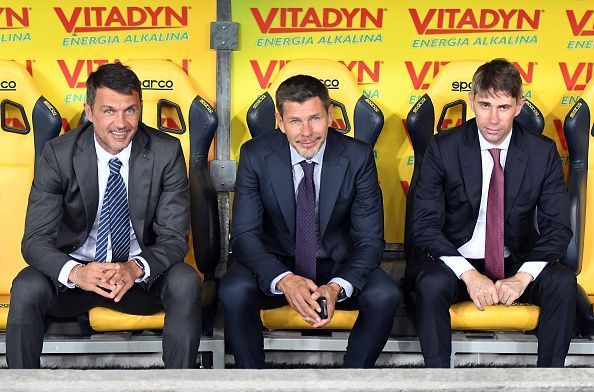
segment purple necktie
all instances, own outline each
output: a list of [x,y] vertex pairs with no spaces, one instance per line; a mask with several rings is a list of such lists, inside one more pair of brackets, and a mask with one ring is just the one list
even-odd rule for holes
[[485,261],[485,267],[487,275],[493,279],[499,280],[504,278],[504,174],[503,169],[500,163],[500,149],[494,148],[488,150],[492,157],[494,164],[490,180],[487,203],[486,224]]
[[300,163],[304,173],[304,177],[298,185],[296,203],[296,238],[295,261],[295,273],[299,275],[315,281],[316,277],[317,234],[318,230],[317,226],[316,211],[316,200],[313,177],[314,167],[315,163],[308,163],[304,160]]

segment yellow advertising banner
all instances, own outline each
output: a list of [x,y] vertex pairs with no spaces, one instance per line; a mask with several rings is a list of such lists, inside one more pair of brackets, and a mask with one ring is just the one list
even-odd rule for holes
[[166,2],[130,0],[125,2],[104,0],[89,2],[66,0],[58,2],[46,2],[30,0],[15,0],[0,8],[0,58],[11,60],[24,64],[33,77],[45,97],[57,107],[63,118],[63,127],[65,131],[77,125],[86,98],[85,83],[87,76],[100,65],[109,62],[139,59],[168,59],[181,66],[190,76],[201,96],[214,103],[216,75],[215,70],[216,53],[209,48],[210,22],[216,21],[216,1],[170,0]]
[[[385,238],[388,243],[403,243],[406,196],[414,162],[413,152],[405,127],[407,114],[417,99],[423,95],[445,64],[458,60],[475,60],[484,61],[503,56],[515,64],[524,81],[524,93],[544,114],[546,123],[544,133],[556,141],[564,164],[567,160],[567,148],[562,131],[564,117],[592,76],[594,65],[594,1],[575,1],[527,0],[520,2],[509,0],[479,3],[466,1],[433,1],[345,0],[341,2],[318,0],[295,2],[287,0],[271,0],[255,2],[232,0],[233,19],[240,24],[239,48],[232,56],[232,157],[237,159],[241,144],[250,138],[246,123],[246,112],[257,96],[265,90],[281,68],[290,60],[302,58],[324,58],[340,61],[352,71],[365,95],[378,104],[385,116],[384,130],[375,146],[380,180],[384,196]],[[460,92],[468,90],[469,82],[463,81],[455,86]]]

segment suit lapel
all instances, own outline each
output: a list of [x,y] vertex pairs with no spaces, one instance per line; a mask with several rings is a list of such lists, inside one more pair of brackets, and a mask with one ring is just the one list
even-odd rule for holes
[[342,154],[345,148],[338,137],[333,132],[333,130],[329,130],[326,146],[323,159],[318,206],[319,214],[319,218],[320,238],[323,238],[327,226],[329,221],[345,175],[348,165],[348,159],[344,158]]
[[517,196],[524,176],[528,161],[529,155],[525,148],[525,140],[520,126],[514,121],[514,128],[508,150],[505,164],[504,175],[504,192],[505,196],[504,209],[504,215],[507,220],[509,214]]
[[271,151],[273,151],[266,159],[269,176],[275,196],[289,232],[293,234],[295,230],[295,198],[291,160],[288,141],[285,135],[279,131],[277,136],[271,140]]
[[150,150],[148,143],[149,139],[143,125],[140,124],[137,132],[132,141],[132,146],[129,165],[129,173],[128,190],[130,214],[131,219],[134,230],[139,243],[143,243],[143,236],[146,213],[146,207],[148,203],[154,160],[154,152]]
[[77,142],[73,156],[73,161],[74,171],[79,187],[85,210],[86,228],[87,233],[89,233],[94,223],[98,209],[98,197],[99,193],[98,186],[98,172],[96,154],[94,140],[94,132],[92,124],[90,122],[85,129],[81,130],[81,134]]
[[466,191],[474,212],[478,211],[480,204],[482,192],[482,164],[480,146],[478,138],[478,130],[474,121],[470,121],[466,130],[465,141],[464,145],[458,150],[459,156],[459,160],[462,171],[462,177]]

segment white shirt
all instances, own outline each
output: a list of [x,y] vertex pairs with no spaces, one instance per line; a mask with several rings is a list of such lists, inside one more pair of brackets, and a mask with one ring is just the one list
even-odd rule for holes
[[[129,163],[132,143],[115,156],[110,154],[100,146],[95,137],[95,148],[97,157],[99,199],[98,200],[98,210],[91,230],[88,237],[83,245],[69,255],[77,260],[90,261],[94,261],[95,259],[97,237],[101,211],[103,204],[104,194],[110,172],[108,163],[110,159],[117,157],[122,163],[120,174],[128,191]],[[146,281],[150,275],[150,267],[144,258],[137,256],[141,253],[141,249],[135,235],[134,230],[130,221],[130,258],[134,257],[143,263],[145,275],[135,280],[138,283]],[[74,284],[68,281],[68,277],[71,271],[76,265],[81,264],[74,260],[69,260],[63,267],[60,272],[57,280],[69,288],[75,288]],[[111,262],[112,255],[111,234],[108,235],[107,255],[107,262]]]
[[[440,258],[459,278],[465,272],[474,268],[466,259],[484,259],[486,235],[486,214],[488,194],[491,174],[494,164],[493,159],[488,150],[492,148],[500,148],[500,162],[504,170],[508,150],[513,130],[512,130],[500,145],[493,145],[486,140],[477,130],[481,152],[482,170],[482,191],[478,217],[471,240],[461,246],[458,250],[462,256],[441,256]],[[530,261],[524,263],[518,271],[529,273],[535,279],[540,273],[547,263],[543,261]],[[504,249],[504,257],[508,257],[510,253],[506,246]]]
[[[314,185],[316,196],[316,212],[319,204],[319,193],[324,152],[325,152],[326,142],[324,142],[319,151],[310,159],[306,159],[300,155],[298,151],[293,146],[289,144],[291,159],[295,196],[297,196],[298,187],[304,176],[304,172],[300,163],[304,160],[309,163],[315,162],[313,177]],[[339,277],[333,277],[329,283],[336,283],[344,289],[348,299],[352,295],[354,288],[351,283]],[[273,294],[284,294],[276,288],[276,284],[285,276],[293,272],[290,271],[286,271],[275,278],[271,283],[270,290]]]

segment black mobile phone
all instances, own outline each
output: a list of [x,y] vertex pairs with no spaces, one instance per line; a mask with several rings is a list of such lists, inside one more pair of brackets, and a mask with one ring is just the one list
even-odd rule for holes
[[320,297],[317,302],[319,303],[321,309],[318,313],[321,319],[326,319],[328,318],[327,301],[325,297]]

